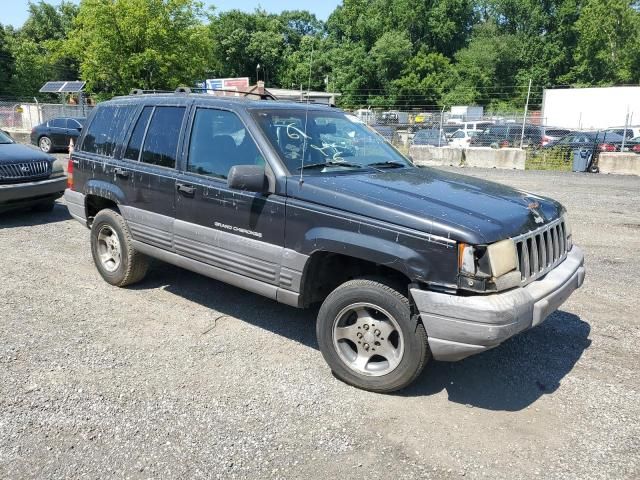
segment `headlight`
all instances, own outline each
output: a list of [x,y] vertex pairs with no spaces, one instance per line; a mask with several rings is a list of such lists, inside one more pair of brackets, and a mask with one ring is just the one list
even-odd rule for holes
[[518,261],[516,247],[514,241],[510,239],[507,239],[490,245],[487,248],[488,259],[491,270],[491,276],[497,278],[518,268]]
[[518,260],[516,246],[512,239],[507,239],[487,246],[473,246],[462,243],[458,244],[458,269],[460,274],[459,283],[460,288],[476,291],[498,291],[517,286],[520,281],[520,274],[518,270]]
[[57,176],[62,175],[64,174],[63,161],[57,159],[52,162],[52,176]]

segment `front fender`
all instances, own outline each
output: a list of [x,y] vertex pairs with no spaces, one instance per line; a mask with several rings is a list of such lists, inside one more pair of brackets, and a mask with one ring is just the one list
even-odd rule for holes
[[302,250],[309,255],[319,252],[326,252],[344,255],[388,267],[401,273],[413,281],[451,284],[455,280],[457,273],[457,249],[450,245],[429,241],[428,239],[360,223],[355,230],[326,227],[313,227],[305,233]]
[[311,247],[311,254],[321,251],[340,254],[387,266],[402,273],[407,276],[411,277],[412,265],[419,266],[421,255],[413,249],[390,240],[357,232],[349,232],[333,228],[319,227],[306,232],[306,243]]

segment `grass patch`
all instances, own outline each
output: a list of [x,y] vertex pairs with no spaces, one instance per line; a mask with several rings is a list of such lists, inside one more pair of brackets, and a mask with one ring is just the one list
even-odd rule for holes
[[573,152],[560,149],[540,149],[538,150],[528,150],[525,166],[526,170],[543,170],[566,171],[572,171]]

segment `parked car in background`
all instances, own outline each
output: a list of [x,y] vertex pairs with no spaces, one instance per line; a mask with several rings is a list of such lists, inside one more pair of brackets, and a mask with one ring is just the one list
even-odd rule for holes
[[604,131],[596,131],[594,132],[574,132],[544,146],[545,149],[551,149],[551,148],[568,150],[587,149],[595,149],[599,151],[606,151],[611,152],[620,151],[622,146],[623,137],[615,133]]
[[455,128],[457,129],[452,131],[454,132],[458,130],[471,131],[477,131],[475,130],[484,131],[490,126],[494,124],[494,122],[487,120],[482,121],[466,122],[450,122],[445,124],[445,128],[450,131],[451,129]]
[[392,125],[399,124],[409,124],[409,115],[407,112],[393,111],[386,111],[381,114],[379,118],[379,123]]
[[412,141],[412,145],[422,145],[439,146],[448,146],[448,140],[444,132],[439,129],[422,129],[417,132],[414,137]]
[[55,200],[63,195],[67,183],[66,177],[61,162],[56,162],[55,158],[32,147],[16,143],[6,132],[0,131],[0,212],[17,208],[30,207],[40,211],[49,211],[53,209]]
[[572,133],[572,131],[568,129],[553,127],[542,127],[543,129],[542,148],[549,144],[554,142]]
[[451,138],[452,135],[461,128],[460,124],[446,124],[442,126],[442,130],[445,135],[447,139],[447,140]]
[[49,120],[37,126],[32,129],[30,138],[33,145],[37,145],[43,152],[48,153],[61,150],[67,150],[71,139],[76,143],[84,124],[86,118],[66,117],[57,117]]
[[373,130],[381,136],[390,143],[394,143],[397,139],[397,135],[396,128],[392,126],[375,124],[370,126]]
[[464,148],[469,147],[472,138],[476,136],[482,132],[479,130],[457,130],[449,139],[449,145],[453,147]]
[[523,135],[523,125],[515,123],[506,123],[504,124],[497,124],[491,125],[480,134],[472,138],[471,142],[471,146],[500,148],[511,147],[520,147],[521,143],[525,147],[541,147],[543,142],[544,134],[544,130],[539,126],[527,124],[524,125],[524,138]]
[[640,126],[628,126],[626,127],[614,127],[604,130],[607,132],[616,134],[624,137],[629,140],[640,136]]
[[629,141],[630,145],[630,150],[636,153],[640,153],[640,136],[638,136],[633,138]]

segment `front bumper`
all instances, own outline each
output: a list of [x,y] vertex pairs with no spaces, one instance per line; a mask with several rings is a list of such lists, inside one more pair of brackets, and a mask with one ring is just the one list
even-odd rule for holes
[[457,296],[411,288],[411,293],[418,309],[429,339],[429,345],[435,360],[456,361],[495,347],[516,334],[541,323],[563,303],[574,291],[582,286],[585,277],[584,256],[581,249],[574,246],[565,260],[541,279],[533,282],[524,287],[497,294],[470,296]]
[[41,200],[54,199],[61,197],[66,187],[67,180],[66,176],[62,176],[38,181],[10,184],[0,184],[0,208],[12,207],[37,202]]

